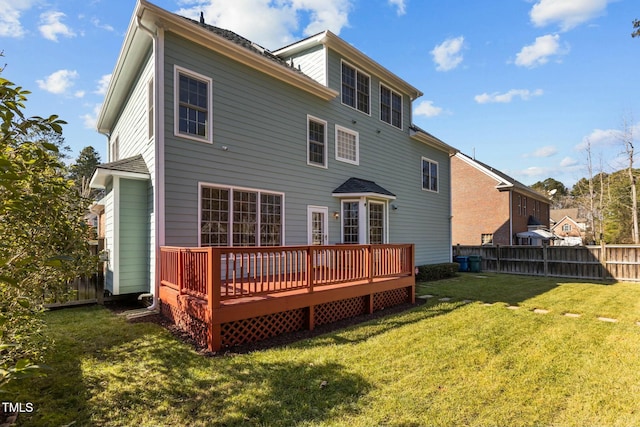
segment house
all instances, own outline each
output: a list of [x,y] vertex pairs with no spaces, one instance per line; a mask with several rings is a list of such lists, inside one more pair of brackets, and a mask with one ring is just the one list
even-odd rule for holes
[[579,208],[569,208],[565,209],[552,209],[550,213],[551,231],[560,238],[554,242],[554,245],[569,246],[580,246],[585,242],[587,227],[587,220],[579,212]]
[[549,225],[550,199],[498,170],[465,154],[458,152],[451,158],[452,178],[452,240],[454,244],[469,245],[540,245],[553,239],[553,235],[548,231]]
[[158,296],[161,267],[159,260],[161,247],[253,247],[307,245],[415,243],[415,264],[447,263],[451,258],[450,157],[457,150],[412,124],[412,102],[423,93],[328,30],[272,52],[232,32],[170,13],[144,0],[138,0],[96,126],[108,139],[108,162],[97,167],[90,186],[104,189],[105,245],[107,256],[106,288],[113,294],[148,293]]

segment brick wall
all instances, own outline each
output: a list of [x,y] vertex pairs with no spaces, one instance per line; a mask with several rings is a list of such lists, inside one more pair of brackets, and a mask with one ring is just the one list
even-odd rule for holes
[[452,179],[452,243],[464,245],[480,245],[482,234],[493,234],[493,244],[510,245],[509,213],[509,192],[500,192],[495,188],[498,182],[477,169],[456,157],[451,157]]

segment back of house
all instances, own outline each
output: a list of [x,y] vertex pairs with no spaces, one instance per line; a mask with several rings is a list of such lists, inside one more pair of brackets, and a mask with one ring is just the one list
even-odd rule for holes
[[414,243],[416,265],[446,262],[451,260],[450,157],[456,150],[412,124],[412,103],[421,92],[328,30],[273,52],[235,33],[170,13],[146,1],[138,1],[98,121],[99,131],[108,136],[109,162],[99,167],[91,183],[105,189],[105,246],[108,253],[106,289],[115,294],[154,292],[157,273],[157,256],[160,246],[257,246],[400,243]]

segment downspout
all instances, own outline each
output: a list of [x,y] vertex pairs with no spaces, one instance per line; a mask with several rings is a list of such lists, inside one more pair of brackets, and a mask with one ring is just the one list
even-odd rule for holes
[[164,243],[165,238],[164,221],[164,123],[161,119],[161,108],[164,104],[164,98],[163,93],[160,89],[164,83],[164,71],[163,67],[164,51],[164,30],[158,26],[155,32],[142,24],[140,15],[136,15],[136,26],[151,37],[153,44],[154,68],[153,82],[154,88],[154,163],[154,176],[153,195],[155,222],[154,226],[155,232],[154,252],[155,256],[154,271],[154,281],[153,304],[147,308],[152,311],[158,308],[160,265],[160,248]]
[[509,190],[509,246],[513,245],[513,192]]

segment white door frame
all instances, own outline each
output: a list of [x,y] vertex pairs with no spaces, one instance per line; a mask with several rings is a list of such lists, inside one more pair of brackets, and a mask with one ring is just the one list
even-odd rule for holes
[[322,206],[315,206],[309,205],[307,208],[307,220],[308,242],[309,245],[313,245],[313,213],[321,213],[323,216],[323,238],[322,244],[327,246],[328,242],[328,207]]

